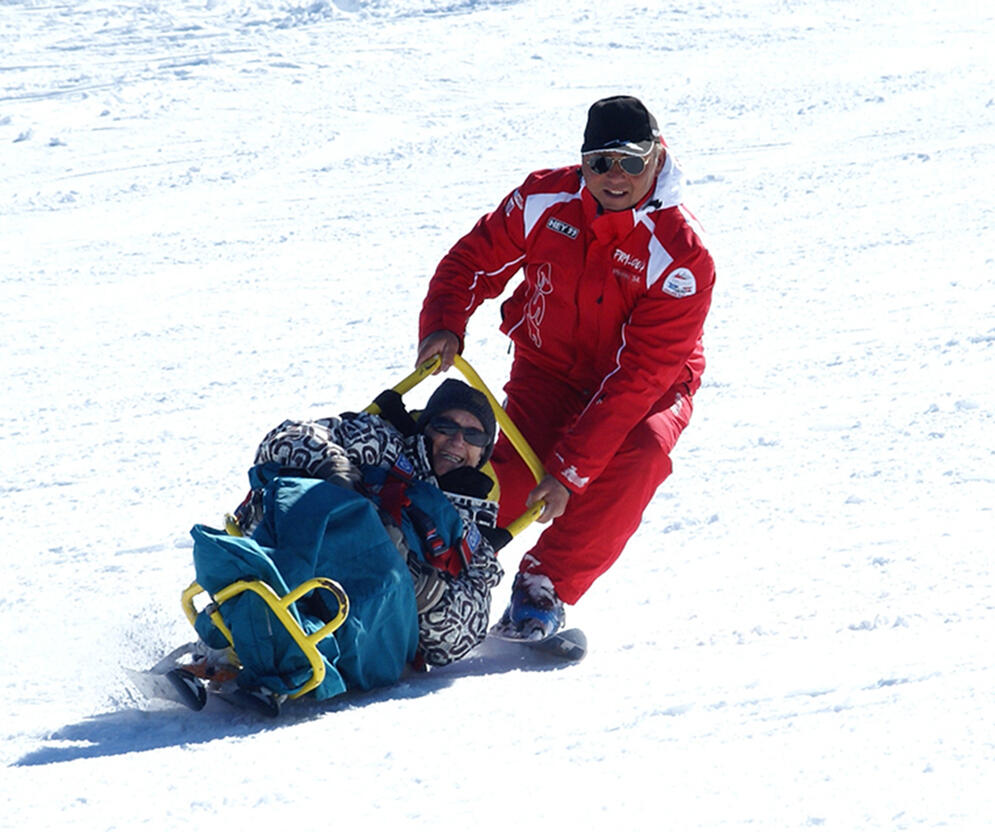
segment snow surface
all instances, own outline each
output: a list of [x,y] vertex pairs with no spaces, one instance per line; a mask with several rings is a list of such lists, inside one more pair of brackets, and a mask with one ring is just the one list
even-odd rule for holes
[[[995,599],[992,576],[995,488],[995,72],[992,6],[982,2],[787,0],[658,3],[581,0],[200,0],[0,0],[0,499],[5,587],[0,603],[0,692],[4,701],[0,829],[353,828],[513,828],[719,830],[990,828],[995,814]],[[674,467],[624,556],[567,617],[587,630],[593,650],[580,666],[549,666],[489,644],[467,661],[378,692],[288,707],[275,722],[216,706],[201,714],[140,702],[118,668],[146,665],[191,636],[177,599],[192,577],[190,525],[218,520],[241,499],[255,443],[279,420],[358,408],[409,371],[425,284],[441,254],[532,169],[575,162],[588,104],[621,91],[644,98],[689,174],[689,204],[708,229],[719,276],[706,341],[709,369]],[[472,321],[466,357],[497,390],[509,362],[493,303]],[[533,528],[503,558],[512,573]],[[510,574],[495,597],[496,613],[505,603]]]

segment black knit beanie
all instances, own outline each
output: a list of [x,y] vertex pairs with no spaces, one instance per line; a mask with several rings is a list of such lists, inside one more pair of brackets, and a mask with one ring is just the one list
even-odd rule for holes
[[425,407],[418,416],[416,424],[419,432],[424,432],[432,418],[446,411],[456,409],[467,411],[477,418],[490,438],[489,442],[483,449],[481,460],[477,467],[481,467],[490,457],[494,446],[496,426],[495,415],[486,396],[480,391],[457,379],[446,379],[432,394]]

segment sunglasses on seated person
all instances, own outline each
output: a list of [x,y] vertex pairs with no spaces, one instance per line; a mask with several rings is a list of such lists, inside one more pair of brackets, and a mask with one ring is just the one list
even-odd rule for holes
[[465,442],[475,447],[486,447],[490,441],[490,437],[487,432],[479,428],[463,426],[448,418],[439,416],[432,418],[427,427],[436,433],[448,436],[454,436],[461,433]]
[[650,154],[643,156],[624,155],[619,157],[614,157],[601,153],[584,154],[584,162],[594,174],[602,175],[608,173],[616,162],[624,173],[634,176],[641,174],[645,168]]

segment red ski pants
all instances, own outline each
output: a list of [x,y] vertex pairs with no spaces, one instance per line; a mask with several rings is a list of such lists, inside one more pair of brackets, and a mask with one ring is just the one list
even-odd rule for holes
[[[672,471],[670,453],[689,421],[693,408],[690,395],[668,402],[664,400],[629,433],[604,471],[582,494],[572,494],[565,511],[544,530],[533,549],[523,557],[518,570],[545,574],[551,579],[561,600],[573,605],[616,560],[639,525],[644,511],[657,489]],[[508,413],[540,459],[544,459],[587,404],[587,398],[561,381],[517,360],[506,388]],[[534,477],[509,442],[502,435],[491,458],[501,488],[499,524],[504,526],[525,512],[525,499],[536,483]]]

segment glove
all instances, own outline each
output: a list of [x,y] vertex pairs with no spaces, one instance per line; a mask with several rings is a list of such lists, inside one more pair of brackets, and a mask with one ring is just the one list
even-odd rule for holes
[[439,487],[444,491],[480,499],[486,499],[494,484],[490,477],[481,471],[467,466],[462,466],[438,477]]
[[415,421],[405,408],[401,395],[391,388],[380,393],[373,402],[381,409],[380,416],[394,426],[404,436],[412,436],[418,432]]

